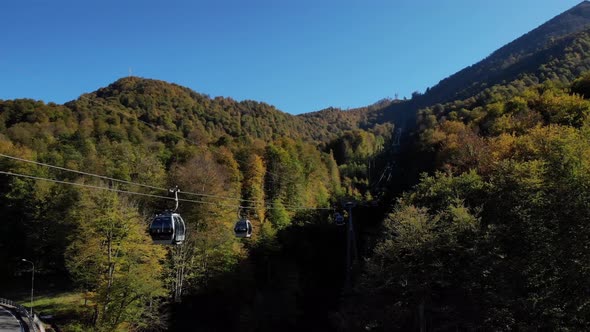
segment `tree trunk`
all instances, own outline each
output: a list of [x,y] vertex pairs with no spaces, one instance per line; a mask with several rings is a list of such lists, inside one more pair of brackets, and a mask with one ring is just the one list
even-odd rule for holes
[[419,316],[420,332],[426,332],[426,326],[424,310],[425,308],[425,303],[423,298],[419,306]]
[[97,326],[99,314],[98,305],[94,305],[94,310],[92,320],[92,325],[96,327]]

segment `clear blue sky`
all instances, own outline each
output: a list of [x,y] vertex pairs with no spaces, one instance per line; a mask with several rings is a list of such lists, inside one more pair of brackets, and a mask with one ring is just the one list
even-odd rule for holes
[[127,75],[130,67],[133,75],[173,82],[212,96],[228,96],[238,100],[249,99],[267,102],[286,112],[295,114],[319,110],[330,106],[346,108],[365,106],[385,97],[408,96],[415,90],[421,91],[466,66],[475,63],[498,48],[575,5],[582,0],[497,0],[491,1],[457,0],[434,1],[398,0],[203,0],[188,1],[71,0],[0,0],[0,99],[31,98],[62,103],[76,98],[83,93],[93,91]]

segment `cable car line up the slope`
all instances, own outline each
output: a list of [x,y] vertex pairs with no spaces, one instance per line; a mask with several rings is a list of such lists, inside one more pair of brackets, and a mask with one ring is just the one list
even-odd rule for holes
[[13,156],[7,155],[0,153],[0,156],[6,158],[19,161],[56,169],[64,171],[71,172],[79,174],[98,178],[122,183],[127,184],[139,186],[151,189],[162,190],[169,190],[167,189],[153,186],[131,182],[125,180],[112,178],[105,176],[80,171],[58,166],[43,163]]
[[[138,183],[133,182],[125,180],[113,178],[101,175],[80,171],[58,166],[48,164],[26,159],[13,156],[7,155],[0,153],[0,156],[10,159],[56,169],[102,179],[141,187],[163,191],[168,191],[169,189]],[[184,194],[196,196],[216,198],[223,199],[232,200],[236,200],[248,202],[258,202],[253,200],[247,200],[239,198],[231,197],[227,197],[207,194],[203,194],[187,192],[183,192]]]
[[[185,237],[186,226],[181,216],[175,212],[178,207],[179,201],[213,205],[231,207],[237,207],[234,205],[185,199],[178,199],[178,186],[174,189],[170,189],[175,195],[176,208],[172,211],[167,211],[157,214],[155,218],[151,221],[149,231],[155,244],[181,244]],[[1,157],[51,168],[120,183],[162,191],[170,191],[168,189],[124,180],[43,163],[0,153]],[[55,183],[66,184],[95,189],[107,190],[127,194],[134,194],[149,197],[165,199],[173,199],[169,197],[97,186],[45,178],[10,172],[0,171],[1,174],[38,180],[50,181]],[[155,130],[161,130],[169,132],[181,139],[196,145],[197,143],[175,132],[153,125],[142,120],[124,113],[119,110],[115,110],[109,105],[83,95],[79,97],[93,103],[101,104],[112,111],[129,119],[135,120],[144,124]],[[255,209],[255,206],[244,206],[238,205],[238,220],[234,228],[235,236],[241,238],[250,238],[252,234],[252,224],[248,219],[242,218],[239,212],[242,208],[247,209]],[[278,209],[262,200],[253,200],[215,195],[184,192],[183,193],[187,195],[225,200],[231,200],[250,203],[261,203],[267,210]],[[322,208],[304,207],[282,204],[282,208],[288,210],[330,210],[330,208]],[[268,171],[269,174],[276,179],[278,174]]]
[[[155,244],[180,244],[184,241],[186,233],[186,225],[180,214],[175,212],[178,207],[179,201],[228,207],[238,208],[238,220],[235,225],[234,230],[235,236],[239,238],[250,238],[252,234],[252,223],[247,219],[241,217],[240,213],[241,209],[254,209],[254,206],[248,206],[234,205],[178,198],[178,187],[168,190],[175,193],[175,198],[170,197],[123,190],[111,188],[59,180],[5,171],[0,170],[0,174],[17,177],[70,185],[92,189],[105,190],[124,194],[137,195],[148,197],[171,200],[175,200],[176,204],[174,211],[164,211],[157,214],[150,223],[149,232],[152,239]],[[288,210],[331,210],[331,208],[321,208],[300,207],[296,208],[284,208]],[[267,206],[266,208],[270,210],[278,208]]]
[[[170,200],[175,200],[175,198],[164,196],[124,190],[112,188],[65,181],[41,177],[0,170],[0,174],[18,177],[51,182],[95,189],[111,191],[119,193],[149,197]],[[203,201],[191,199],[178,198],[178,202],[187,202],[191,203],[204,204],[226,207],[236,208],[240,207],[243,209],[255,209],[255,206],[243,206],[232,204],[226,204],[217,202]],[[311,207],[285,207],[286,210],[331,210],[331,208]],[[265,205],[265,209],[270,210],[279,209],[270,205]]]
[[[148,185],[125,180],[105,176],[87,172],[80,171],[68,168],[53,165],[31,160],[0,153],[0,157],[2,157],[18,161],[37,165],[74,173],[111,181],[141,187],[168,192],[170,189]],[[183,192],[183,194],[201,197],[212,198],[223,200],[231,200],[249,203],[262,203],[269,210],[269,205],[262,200],[254,200],[208,194],[201,193]],[[319,209],[317,208],[296,206],[283,204],[286,209],[291,210]],[[195,202],[225,206],[237,207],[239,205],[226,205],[218,203],[199,201],[195,201]],[[178,199],[181,201],[193,202],[191,200],[183,199]],[[247,207],[251,209],[255,207]]]
[[[82,187],[93,189],[105,190],[120,193],[126,194],[137,195],[148,197],[171,200],[174,200],[174,198],[158,195],[137,192],[105,187],[72,182],[53,179],[23,174],[0,170],[0,174],[4,174],[6,175],[37,180],[45,181]],[[179,201],[183,201],[187,202],[205,204],[213,205],[222,206],[234,207],[234,205],[227,205],[219,203],[203,201],[184,199],[179,199]]]
[[[185,232],[185,227],[184,222],[178,214],[179,221],[172,215],[168,216],[170,220],[174,220],[170,229],[172,234],[168,234],[168,226],[164,232],[164,228],[165,220],[166,216],[161,216],[157,215],[155,219],[150,223],[150,228],[149,232],[153,242],[157,244],[179,244],[184,240]],[[51,182],[62,184],[67,184],[87,188],[105,190],[127,194],[133,194],[155,198],[170,199],[170,197],[121,190],[107,187],[103,187],[78,183],[45,178],[17,173],[2,171],[0,171],[1,174],[18,177]],[[152,226],[156,220],[162,224],[163,234],[154,236],[152,230]],[[183,225],[176,227],[177,232],[174,235],[174,224],[181,224]],[[178,197],[175,196],[176,203],[176,207],[178,207]],[[171,237],[166,241],[164,240],[166,236]],[[210,202],[202,202],[206,204]],[[169,220],[168,224],[170,224]]]

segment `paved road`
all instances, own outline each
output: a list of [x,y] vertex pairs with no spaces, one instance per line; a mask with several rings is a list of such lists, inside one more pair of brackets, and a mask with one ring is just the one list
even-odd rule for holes
[[21,332],[21,327],[20,322],[12,315],[13,314],[4,308],[4,307],[0,306],[0,332]]

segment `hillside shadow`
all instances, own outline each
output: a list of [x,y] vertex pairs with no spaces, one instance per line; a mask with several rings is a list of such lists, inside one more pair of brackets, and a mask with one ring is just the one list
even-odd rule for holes
[[[345,228],[326,222],[299,226],[295,225],[281,231],[277,235],[278,247],[260,246],[251,249],[249,258],[241,262],[236,269],[209,282],[206,289],[201,293],[186,297],[181,304],[176,304],[172,307],[171,324],[171,331],[193,330],[210,331],[336,331],[339,324],[338,320],[344,283],[346,245]],[[377,218],[365,208],[359,208],[359,215],[355,218],[359,231],[359,239],[366,237],[366,225]],[[366,248],[366,241],[361,239],[358,246]]]

